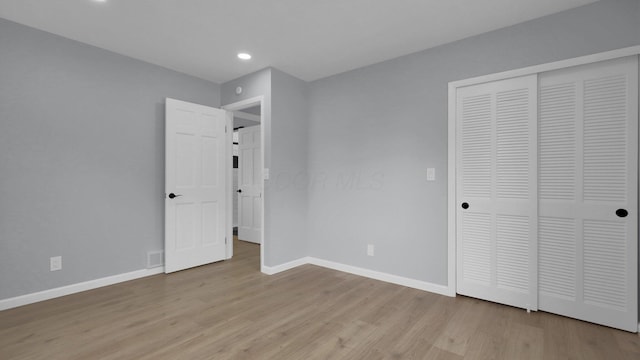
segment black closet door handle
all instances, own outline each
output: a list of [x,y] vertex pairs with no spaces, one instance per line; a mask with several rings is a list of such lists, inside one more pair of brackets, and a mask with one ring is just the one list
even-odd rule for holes
[[616,211],[616,215],[619,217],[623,218],[627,216],[628,215],[628,211],[625,209],[617,209]]
[[469,204],[467,202],[463,202],[461,205],[461,206],[463,209],[467,209],[469,208]]
[[242,189],[238,189],[237,192],[238,193],[242,193]]
[[167,196],[171,199],[173,199],[177,197],[181,196],[183,195],[177,194],[177,195],[173,193],[171,193]]

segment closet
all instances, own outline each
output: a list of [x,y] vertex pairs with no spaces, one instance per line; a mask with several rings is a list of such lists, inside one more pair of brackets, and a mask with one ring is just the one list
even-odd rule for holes
[[474,83],[455,87],[455,192],[456,292],[461,294],[531,310],[541,310],[635,332],[638,332],[638,165],[638,55]]

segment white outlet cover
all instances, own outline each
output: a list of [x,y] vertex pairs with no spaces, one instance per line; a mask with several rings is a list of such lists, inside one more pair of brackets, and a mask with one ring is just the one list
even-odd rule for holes
[[50,257],[50,271],[57,271],[62,269],[62,257],[60,256]]

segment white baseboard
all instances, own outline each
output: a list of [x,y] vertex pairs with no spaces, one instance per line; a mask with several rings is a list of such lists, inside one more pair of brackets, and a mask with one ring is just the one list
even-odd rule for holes
[[164,267],[156,267],[158,268],[146,269],[116,275],[88,281],[56,288],[20,296],[6,299],[0,300],[0,311],[51,299],[68,295],[102,287],[132,280],[162,273],[164,273]]
[[[310,257],[305,257],[272,267],[265,266],[260,270],[267,275],[273,275],[306,264],[310,264],[369,278],[430,292],[448,296],[455,296],[455,292],[447,286],[440,285],[358,267],[343,264],[331,261]],[[164,266],[151,269],[145,269],[98,279],[47,290],[39,292],[6,299],[0,300],[0,311],[72,294],[93,289],[162,273],[164,272]]]
[[310,264],[348,273],[408,287],[452,297],[455,296],[455,291],[446,286],[431,283],[408,278],[390,274],[329,261],[312,257],[305,257],[287,263],[272,267],[263,267],[262,272],[268,275],[272,275],[284,271],[306,264]]
[[362,268],[357,267],[321,259],[310,257],[309,260],[309,264],[311,264],[340,271],[369,278],[412,288],[452,297],[455,296],[455,291],[453,291],[447,286],[435,284],[418,280],[390,274]]
[[268,275],[272,275],[309,263],[309,257],[306,257],[295,260],[279,265],[271,267],[265,266],[262,267],[261,272]]

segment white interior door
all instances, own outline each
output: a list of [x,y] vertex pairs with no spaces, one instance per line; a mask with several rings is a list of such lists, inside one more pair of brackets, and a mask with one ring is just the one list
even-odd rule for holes
[[637,233],[638,69],[637,57],[631,57],[540,74],[539,221],[539,309],[635,332],[637,328]]
[[260,125],[238,129],[239,138],[238,177],[238,239],[259,244],[261,242],[262,198],[262,188],[263,180],[262,176],[261,151],[261,140]]
[[225,127],[227,111],[171,99],[166,99],[166,155],[165,240],[165,272],[168,273],[225,259],[226,243],[226,175],[225,171],[226,157],[226,144]]
[[457,215],[457,293],[533,310],[537,309],[537,146],[537,75],[522,77],[465,87],[457,90],[457,122],[456,139],[457,189],[456,197]]

